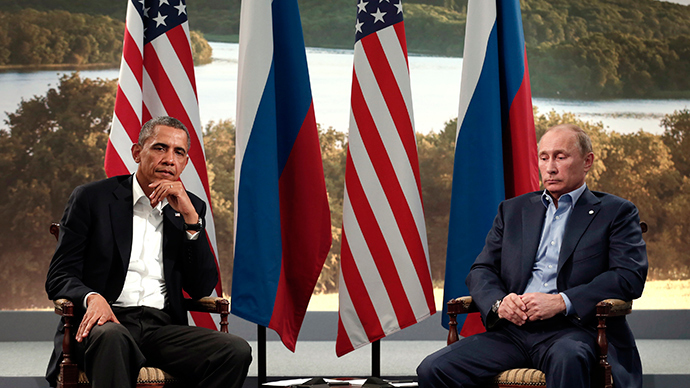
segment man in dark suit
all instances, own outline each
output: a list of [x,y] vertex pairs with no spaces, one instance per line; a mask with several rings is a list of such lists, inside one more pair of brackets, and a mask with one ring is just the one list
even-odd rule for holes
[[[140,368],[145,365],[157,367],[202,387],[241,387],[251,362],[251,349],[245,340],[233,335],[187,325],[187,312],[182,308],[183,290],[195,298],[210,295],[218,281],[216,264],[205,235],[203,221],[206,211],[205,202],[186,190],[178,179],[189,159],[187,152],[190,146],[189,132],[180,121],[169,117],[151,119],[142,128],[138,142],[131,147],[132,156],[138,167],[134,175],[118,176],[77,187],[71,195],[61,222],[59,242],[47,275],[46,290],[50,299],[68,298],[75,303],[75,314],[82,317],[76,335],[78,343],[77,356],[94,388],[133,386]],[[59,366],[64,329],[61,321],[55,341],[55,349],[45,377],[54,385]]]
[[[588,190],[584,180],[594,161],[590,139],[578,126],[565,124],[550,128],[539,142],[539,168],[545,190],[524,195],[502,202],[483,249],[472,266],[466,281],[474,302],[479,307],[487,332],[465,338],[427,357],[417,369],[420,387],[470,387],[480,385],[506,369],[525,367],[536,368],[545,372],[548,387],[589,387],[591,372],[596,362],[595,343],[595,304],[606,297],[631,300],[641,296],[648,268],[645,243],[642,239],[637,209],[631,202],[612,195]],[[608,320],[609,356],[616,387],[642,387],[642,368],[634,339],[625,317]]]

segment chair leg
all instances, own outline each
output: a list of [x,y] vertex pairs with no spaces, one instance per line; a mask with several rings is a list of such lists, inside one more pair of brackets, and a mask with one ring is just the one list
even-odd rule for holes
[[78,388],[79,374],[78,366],[74,363],[66,364],[63,362],[60,367],[62,379],[63,379],[61,383],[58,383],[58,388]]
[[598,368],[598,370],[596,382],[601,382],[603,388],[612,388],[611,365],[607,362],[608,352],[608,342],[606,336],[606,319],[610,313],[611,305],[603,302],[597,304],[597,316],[598,320],[597,333]]
[[457,319],[457,314],[450,312],[448,313],[449,319],[449,330],[447,340],[447,345],[449,345],[455,342],[457,342],[459,338],[458,335],[457,324],[458,326]]
[[65,302],[63,306],[62,314],[64,321],[64,333],[62,351],[63,349],[63,359],[60,365],[60,373],[62,380],[57,386],[61,388],[76,388],[78,384],[79,372],[76,362],[72,359],[73,355],[72,342],[72,333],[74,330],[73,324],[74,310],[74,305],[70,302]]

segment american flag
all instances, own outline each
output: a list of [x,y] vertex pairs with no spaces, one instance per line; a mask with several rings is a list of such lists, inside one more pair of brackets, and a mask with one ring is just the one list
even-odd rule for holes
[[[200,120],[186,6],[184,0],[132,0],[128,2],[124,43],[112,128],[106,151],[105,169],[108,176],[134,173],[137,167],[130,152],[132,144],[137,142],[140,129],[144,123],[154,117],[167,115],[178,119],[189,129],[191,138],[190,161],[180,177],[187,189],[203,199],[211,207],[209,186],[203,147],[203,138]],[[208,212],[205,221],[207,237],[215,256],[217,249],[212,212]],[[192,319],[197,326],[216,328],[215,324],[209,314],[194,313]],[[216,288],[216,295],[222,295],[220,280]]]
[[340,356],[418,322],[435,313],[419,173],[419,167],[413,119],[410,84],[402,6],[400,0],[359,0],[357,8],[349,142],[346,165],[340,281],[339,286],[339,320],[336,353]]

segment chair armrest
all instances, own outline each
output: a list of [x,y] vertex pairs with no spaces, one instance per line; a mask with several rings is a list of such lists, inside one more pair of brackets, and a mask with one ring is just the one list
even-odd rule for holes
[[183,302],[184,308],[188,311],[206,312],[211,313],[216,313],[221,314],[229,311],[229,302],[227,299],[220,297],[212,297],[208,296],[197,299],[191,299],[185,298]]
[[183,301],[183,306],[187,311],[191,311],[211,313],[215,313],[220,314],[220,332],[228,333],[229,302],[227,299],[220,297],[212,297],[208,296],[197,299],[191,299],[185,298]]
[[59,239],[60,225],[59,223],[52,222],[49,228],[50,233],[55,237],[56,241],[57,240]]
[[449,317],[449,329],[447,343],[449,345],[459,340],[457,325],[457,315],[470,313],[479,312],[478,308],[472,302],[472,296],[463,296],[450,300],[447,304],[447,313]]
[[448,314],[464,314],[468,313],[479,312],[478,308],[471,302],[473,301],[471,296],[463,296],[450,300],[447,305]]
[[[632,312],[632,301],[625,301],[618,299],[605,299],[597,304],[597,313],[605,314],[604,317],[613,317],[627,315]],[[599,311],[601,307],[601,312]]]
[[74,309],[74,305],[71,300],[65,299],[56,299],[58,300],[53,300],[55,313],[61,316],[73,316]]

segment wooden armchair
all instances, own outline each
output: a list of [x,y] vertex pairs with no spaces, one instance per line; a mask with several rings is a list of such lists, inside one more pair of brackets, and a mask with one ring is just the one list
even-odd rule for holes
[[[615,299],[608,299],[600,302],[596,305],[598,322],[597,331],[597,349],[598,363],[594,380],[597,387],[612,388],[611,367],[607,361],[608,353],[608,342],[606,336],[606,318],[627,315],[632,311],[632,302]],[[488,387],[547,387],[544,373],[538,369],[520,368],[505,371],[496,376],[494,380]],[[457,327],[457,314],[479,312],[475,304],[472,304],[472,296],[464,296],[452,300],[447,303],[449,318],[450,316],[447,344],[455,343],[459,339]]]
[[[65,388],[90,387],[89,381],[84,372],[79,369],[74,357],[74,349],[76,341],[74,337],[78,323],[74,317],[74,305],[72,301],[65,299],[54,300],[55,313],[63,317],[64,323],[63,357],[57,382],[57,388]],[[205,297],[197,300],[185,299],[184,303],[186,311],[193,311],[220,314],[220,332],[228,333],[229,302],[226,298],[214,297]],[[137,380],[137,387],[162,388],[185,387],[184,383],[158,368],[142,367]],[[50,227],[50,231],[57,239],[59,235],[59,224],[53,223]]]
[[[606,336],[606,318],[626,315],[632,313],[632,301],[625,301],[617,299],[606,299],[596,304],[596,315],[598,320],[597,331],[597,352],[598,362],[593,380],[594,388],[612,388],[613,384],[610,365],[607,360],[608,356],[608,342]],[[536,369],[520,368],[505,371],[496,376],[494,380],[488,387],[546,387],[545,374],[541,371]],[[457,314],[479,312],[478,308],[472,302],[472,296],[465,296],[450,300],[447,304],[447,313],[449,317],[449,330],[447,342],[448,346],[459,339],[457,327]],[[640,226],[643,234],[648,231],[648,225],[642,220]]]

